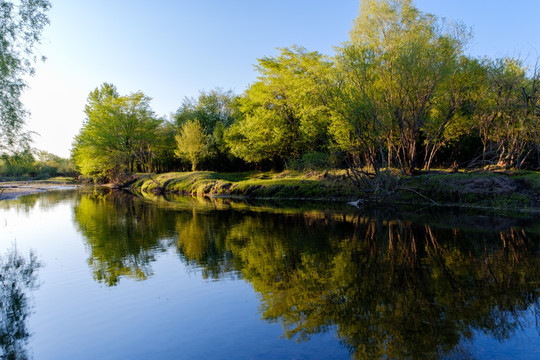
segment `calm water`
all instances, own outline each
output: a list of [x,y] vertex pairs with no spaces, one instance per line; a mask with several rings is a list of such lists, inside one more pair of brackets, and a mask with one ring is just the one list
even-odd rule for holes
[[449,213],[429,215],[362,214],[351,208],[328,208],[322,204],[293,208],[299,204],[250,204],[226,201],[185,198],[144,199],[101,189],[43,193],[0,203],[0,280],[1,292],[0,359],[319,359],[378,358],[539,359],[540,353],[540,225],[539,221],[481,217],[464,217]]

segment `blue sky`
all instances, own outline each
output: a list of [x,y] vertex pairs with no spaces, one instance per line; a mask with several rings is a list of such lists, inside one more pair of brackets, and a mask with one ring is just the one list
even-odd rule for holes
[[[334,47],[347,40],[352,23],[358,14],[359,0],[275,0],[271,1],[245,0],[158,0],[154,1],[134,0],[52,0],[53,8],[50,13],[51,25],[45,30],[43,42],[38,51],[49,59],[36,67],[36,75],[28,80],[30,88],[22,99],[32,114],[27,123],[27,129],[37,132],[34,147],[68,158],[73,138],[81,128],[84,118],[84,107],[88,93],[104,82],[112,82],[123,95],[139,90],[153,98],[152,107],[158,115],[168,115],[180,106],[184,97],[197,97],[200,91],[219,87],[240,93],[258,77],[253,67],[259,57],[277,55],[276,48],[298,45],[330,55]],[[474,36],[468,50],[472,55],[494,57],[519,56],[531,63],[540,55],[540,22],[536,19],[540,13],[540,0],[416,0],[415,4],[420,10],[453,20],[461,21],[473,30]]]

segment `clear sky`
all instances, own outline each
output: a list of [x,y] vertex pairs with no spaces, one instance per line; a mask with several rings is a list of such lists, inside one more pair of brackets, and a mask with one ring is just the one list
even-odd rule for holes
[[[52,0],[53,7],[49,14],[51,24],[46,28],[39,52],[48,60],[36,66],[36,75],[28,80],[30,88],[25,94],[23,100],[31,115],[27,122],[27,130],[36,131],[34,147],[68,158],[73,139],[81,127],[85,116],[83,112],[88,93],[104,82],[114,83],[122,95],[140,90],[152,98],[152,107],[158,115],[167,115],[178,109],[185,97],[197,97],[201,90],[210,90],[218,87],[240,93],[258,76],[253,67],[259,57],[277,55],[277,48],[298,45],[327,54],[333,54],[333,47],[347,40],[352,23],[358,14],[359,0],[91,0]],[[467,51],[472,55],[489,57],[518,56],[531,63],[540,55],[540,0],[416,0],[415,4],[420,10],[453,20],[459,20],[472,29],[475,35]]]

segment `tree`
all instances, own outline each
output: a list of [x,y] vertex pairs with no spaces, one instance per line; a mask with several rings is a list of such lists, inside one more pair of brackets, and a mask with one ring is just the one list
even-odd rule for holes
[[[432,122],[441,123],[433,111],[439,101],[451,100],[441,95],[450,88],[448,84],[458,77],[454,76],[459,70],[459,62],[468,34],[461,26],[450,24],[445,27],[434,16],[422,13],[413,6],[411,0],[362,0],[359,15],[351,32],[351,41],[342,47],[337,57],[338,67],[347,71],[335,82],[340,88],[338,95],[359,105],[344,105],[344,109],[338,108],[343,101],[338,97],[333,110],[338,123],[334,128],[339,129],[339,123],[345,124],[349,132],[345,135],[341,129],[335,135],[352,139],[354,147],[363,150],[366,163],[376,168],[389,160],[396,159],[404,173],[412,173],[418,166],[418,147],[427,131],[442,132],[457,112],[445,112],[453,117],[442,121],[443,126],[433,126]],[[338,143],[344,140],[337,138]]]
[[34,167],[35,159],[30,149],[24,148],[23,150],[11,152],[10,154],[3,153],[5,154],[0,155],[0,174],[8,176],[34,175],[31,172],[35,172],[36,168]]
[[208,137],[207,149],[205,159],[206,165],[214,169],[224,170],[230,168],[234,162],[234,158],[231,154],[224,138],[226,130],[234,123],[239,116],[239,112],[237,104],[238,97],[231,91],[225,91],[218,88],[208,92],[202,91],[197,99],[189,98],[184,99],[182,106],[173,115],[173,121],[176,126],[180,128],[189,121],[197,120],[200,124],[204,132]]
[[478,99],[478,95],[482,88],[482,84],[486,69],[480,61],[465,56],[461,56],[456,66],[446,82],[442,85],[433,102],[433,106],[429,114],[429,121],[425,122],[422,128],[424,138],[424,157],[423,166],[426,170],[430,169],[437,153],[441,148],[457,141],[462,137],[471,133],[474,128],[472,121],[475,110],[475,104]]
[[506,58],[494,60],[486,60],[484,65],[486,69],[474,116],[475,125],[479,132],[483,144],[482,165],[496,165],[506,169],[515,168],[521,168],[532,152],[539,147],[538,136],[538,129],[540,125],[538,101],[538,75],[536,69],[532,76],[528,78],[526,69],[519,59]]
[[153,157],[153,146],[158,140],[155,135],[158,127],[163,121],[156,118],[150,107],[150,98],[141,92],[136,92],[126,96],[119,95],[114,85],[105,83],[90,93],[85,110],[87,118],[80,133],[76,136],[72,154],[76,164],[84,176],[101,177],[111,180],[118,180],[118,176],[138,170],[143,171],[150,171]]
[[327,144],[327,110],[320,97],[320,86],[330,63],[319,52],[309,52],[302,47],[282,48],[279,56],[259,59],[257,69],[260,74],[258,81],[253,84],[239,100],[241,113],[245,116],[232,125],[227,135],[227,141],[233,154],[248,162],[258,163],[264,160],[269,160],[277,164],[291,158],[297,158],[306,152],[324,149]]
[[164,120],[155,131],[155,139],[157,140],[152,146],[152,151],[153,155],[152,162],[152,171],[159,173],[176,170],[182,165],[175,155],[176,143],[175,137],[178,131],[174,123]]
[[226,91],[218,88],[208,92],[202,91],[197,100],[190,98],[184,99],[183,103],[173,116],[174,123],[180,128],[188,121],[198,120],[207,135],[212,134],[216,126],[220,124],[227,128],[234,122],[235,110],[234,104],[237,97],[232,91]]
[[32,75],[34,71],[33,65],[38,58],[34,53],[36,45],[39,44],[42,30],[49,22],[46,12],[52,7],[49,0],[26,0],[16,1],[0,0],[0,150],[11,147],[18,141],[29,140],[28,135],[23,133],[24,118],[26,114],[20,99],[22,93],[27,86],[23,76],[28,74]]
[[203,156],[207,145],[208,136],[205,134],[201,125],[197,120],[187,122],[182,126],[180,134],[175,137],[177,144],[177,148],[175,152],[176,156],[188,160],[191,164],[192,171],[195,171],[199,162]]

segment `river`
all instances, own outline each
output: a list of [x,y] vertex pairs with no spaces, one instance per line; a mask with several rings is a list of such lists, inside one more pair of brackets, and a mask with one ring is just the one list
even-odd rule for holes
[[362,212],[352,207],[321,203],[271,203],[183,197],[144,197],[98,188],[67,191],[52,191],[0,202],[0,272],[1,298],[0,357],[14,359],[371,359],[375,358],[408,359],[427,358],[472,359],[540,359],[540,224],[537,220],[465,215],[454,209],[443,212],[426,209],[418,213],[398,213],[388,210]]

